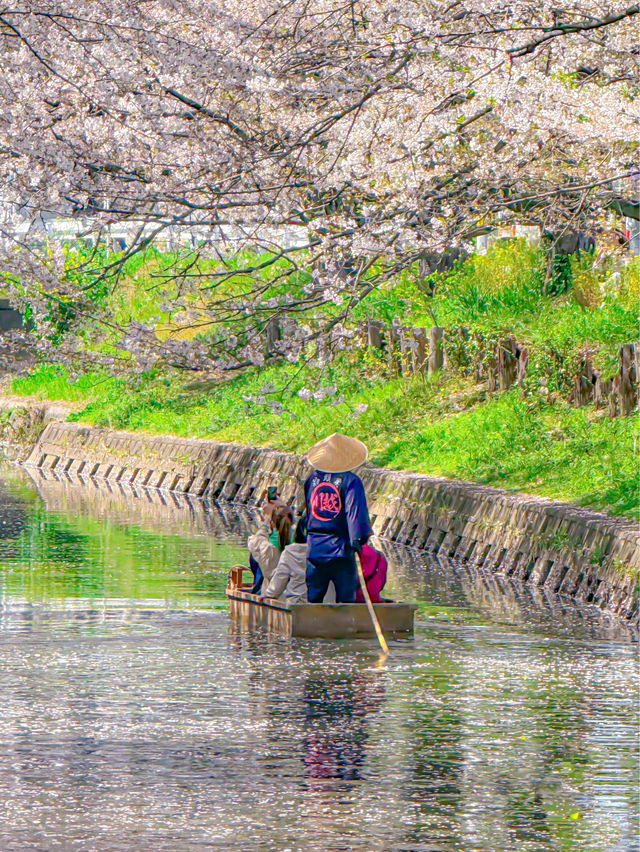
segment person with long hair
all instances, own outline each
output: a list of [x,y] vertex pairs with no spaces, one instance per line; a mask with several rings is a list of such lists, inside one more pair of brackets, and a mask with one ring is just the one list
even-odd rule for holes
[[256,533],[249,537],[247,544],[251,556],[259,567],[264,578],[262,588],[266,588],[278,564],[282,552],[292,541],[293,510],[288,506],[278,503],[266,502],[262,509],[262,521]]
[[307,519],[304,515],[298,521],[295,528],[294,541],[283,549],[276,567],[268,583],[263,586],[262,593],[263,597],[283,600],[288,604],[307,603],[306,569],[307,561]]

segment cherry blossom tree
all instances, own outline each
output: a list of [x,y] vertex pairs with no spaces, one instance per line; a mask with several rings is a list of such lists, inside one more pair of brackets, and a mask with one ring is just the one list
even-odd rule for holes
[[[158,358],[192,370],[262,362],[265,354],[257,334],[276,318],[286,325],[275,350],[295,360],[308,338],[345,337],[350,312],[374,287],[428,255],[459,247],[510,215],[558,234],[597,227],[611,211],[638,218],[638,201],[632,190],[638,174],[640,52],[637,36],[640,5],[585,0],[557,3],[412,0],[228,0],[73,1],[44,4],[27,1],[0,10],[0,195],[5,211],[1,234],[3,270],[14,302],[29,305],[42,339],[58,341],[49,326],[67,312],[75,324],[87,318],[108,328],[114,323],[93,294],[117,286],[125,261],[168,234],[191,234],[191,247],[159,276],[159,284],[172,282],[170,310],[199,308],[199,316],[220,329],[205,340],[159,342],[153,328],[134,323],[122,330],[121,345],[145,367]],[[128,224],[127,248],[116,256],[90,251],[72,276],[61,244],[41,240],[37,228],[44,218],[60,214],[75,217],[100,245],[115,222]],[[295,224],[304,238],[288,248],[278,237],[278,229]],[[220,240],[226,228],[245,235],[231,249]],[[322,322],[294,324],[292,318],[312,312]],[[221,262],[216,270],[201,261],[217,253]],[[241,252],[230,270],[228,257]]]

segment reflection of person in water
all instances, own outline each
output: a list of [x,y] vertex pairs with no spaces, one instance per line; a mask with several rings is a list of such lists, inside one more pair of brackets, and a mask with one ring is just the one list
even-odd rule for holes
[[305,717],[304,761],[307,776],[311,778],[337,778],[347,780],[360,779],[360,770],[364,761],[367,732],[368,716],[377,710],[384,697],[384,687],[382,681],[375,678],[376,672],[358,673],[354,676],[347,674],[337,676],[330,672],[315,672],[307,678],[304,689]]

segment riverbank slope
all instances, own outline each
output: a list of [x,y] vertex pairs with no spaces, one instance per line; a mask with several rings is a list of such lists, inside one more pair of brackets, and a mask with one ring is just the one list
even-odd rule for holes
[[364,356],[356,363],[336,358],[322,377],[317,367],[292,365],[253,369],[225,377],[198,377],[150,372],[135,381],[91,373],[71,382],[62,367],[43,366],[30,377],[15,380],[10,388],[14,397],[70,405],[70,418],[106,428],[209,439],[301,453],[322,436],[338,429],[365,440],[375,465],[475,482],[512,491],[523,491],[628,518],[637,518],[640,496],[637,485],[637,437],[640,426],[639,414],[609,419],[606,410],[590,406],[578,408],[544,388],[512,389],[504,393],[490,393],[486,383],[446,371],[434,376],[417,375],[390,377]]
[[[219,326],[217,288],[204,301],[181,289],[179,270],[190,270],[190,253],[162,252],[152,246],[127,261],[117,281],[99,297],[110,321],[103,325],[79,312],[71,326],[66,313],[52,315],[43,329],[33,328],[56,343],[47,353],[67,364],[43,363],[25,377],[5,381],[5,393],[75,406],[69,418],[107,428],[201,438],[302,453],[321,436],[338,429],[365,439],[375,465],[479,483],[511,491],[523,491],[630,518],[638,517],[637,440],[640,424],[637,408],[638,314],[640,259],[603,258],[588,252],[558,256],[521,239],[501,241],[486,251],[427,274],[419,264],[380,283],[373,274],[371,291],[348,307],[331,302],[290,311],[291,288],[310,286],[315,272],[306,254],[299,256],[299,281],[282,284],[280,259],[264,256],[259,278],[273,306],[264,318],[238,316],[238,327]],[[147,353],[154,368],[140,372],[122,340],[129,323],[141,324],[161,342],[170,338],[176,346],[196,337],[203,352],[224,352],[226,369],[194,374],[190,358],[178,359],[180,370]],[[252,282],[239,258],[209,259],[199,272],[214,283],[223,272],[224,295],[240,297]],[[80,276],[91,293],[91,280],[82,252],[67,255],[70,276]],[[72,337],[76,360],[64,356],[66,337]],[[116,378],[97,367],[108,358]],[[332,334],[316,336],[330,322]]]

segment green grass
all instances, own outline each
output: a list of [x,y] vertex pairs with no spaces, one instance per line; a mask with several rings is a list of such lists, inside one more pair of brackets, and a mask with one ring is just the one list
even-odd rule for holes
[[[60,368],[46,367],[13,383],[14,392],[55,399],[87,400],[86,408],[72,417],[107,427],[210,438],[301,452],[325,434],[339,429],[366,440],[375,464],[473,481],[560,499],[633,518],[638,512],[637,450],[638,416],[612,419],[589,408],[575,409],[562,402],[549,403],[532,392],[523,399],[518,389],[496,396],[460,377],[384,379],[374,362],[356,365],[341,360],[322,377],[317,369],[290,366],[248,371],[227,380],[192,382],[181,377],[146,374],[134,388],[122,380],[86,375],[79,382],[67,383]],[[307,403],[296,395],[301,388],[316,388],[332,384],[339,387],[345,402],[335,405],[335,396]],[[282,414],[269,411],[270,400],[283,406]],[[359,414],[358,406],[369,406]]]
[[[586,345],[593,351],[596,363],[609,369],[619,344],[637,339],[640,292],[640,257],[617,268],[617,260],[600,267],[589,252],[569,261],[570,287],[556,296],[549,292],[546,252],[519,239],[496,243],[485,255],[473,255],[450,270],[421,279],[417,263],[375,287],[352,311],[347,322],[361,322],[373,318],[417,326],[465,327],[489,336],[513,332],[520,341],[549,359],[551,349],[566,359],[577,355]],[[197,334],[215,337],[228,296],[282,300],[287,296],[303,296],[302,285],[311,280],[304,251],[289,260],[262,254],[243,253],[223,259],[196,256],[191,251],[166,252],[150,247],[127,260],[122,271],[105,281],[99,278],[101,264],[114,261],[116,256],[100,251],[97,262],[86,250],[67,249],[68,280],[81,287],[87,299],[108,316],[109,322],[122,327],[132,320],[157,326],[159,336],[192,337]],[[72,304],[63,306],[48,319],[64,334],[71,328],[82,338],[87,349],[113,352],[122,332],[88,320],[80,327]],[[344,309],[345,304],[313,306],[296,314],[303,323],[329,317]],[[369,282],[385,271],[377,265],[370,270]],[[168,307],[177,298],[183,309]],[[245,317],[239,324],[251,324],[254,319]],[[244,271],[253,264],[258,268],[253,272]],[[242,338],[241,328],[233,329]]]
[[[565,403],[582,353],[589,350],[606,378],[616,372],[618,345],[638,339],[638,305],[640,294],[640,257],[616,271],[598,269],[588,253],[565,264],[571,286],[559,295],[549,294],[544,253],[521,240],[497,244],[484,256],[474,255],[450,271],[433,276],[433,294],[412,268],[376,289],[355,308],[351,321],[401,318],[404,325],[465,327],[489,337],[511,332],[530,349],[526,397],[515,391],[492,397],[469,380],[451,375],[434,380],[392,378],[386,362],[374,353],[357,348],[321,369],[287,364],[206,381],[155,372],[144,374],[135,383],[91,373],[69,383],[64,369],[48,364],[12,384],[15,393],[87,404],[77,418],[108,427],[195,436],[301,451],[336,428],[365,439],[377,464],[458,478],[564,499],[630,517],[638,511],[637,454],[638,416],[611,420],[591,408],[575,409]],[[188,252],[163,253],[151,248],[126,262],[124,274],[102,299],[116,321],[155,322],[160,336],[170,333],[191,336],[185,316],[166,313],[162,305],[184,285],[184,302],[200,317],[226,295],[256,287],[275,297],[297,291],[310,275],[303,268],[294,270],[289,278],[282,277],[290,263],[281,259],[252,276],[241,271],[253,258],[245,254],[222,262],[208,258],[195,262]],[[113,350],[115,342],[88,328],[83,331],[86,348]],[[207,297],[190,291],[189,278],[167,281],[167,272],[195,271]],[[335,387],[338,391],[321,401],[304,402],[298,395],[299,390]],[[555,403],[539,395],[543,380]],[[230,275],[222,280],[213,274],[226,270]]]
[[46,364],[37,367],[28,375],[12,381],[12,391],[19,395],[33,395],[41,399],[58,400],[73,402],[91,399],[99,396],[103,393],[109,393],[113,385],[113,379],[103,375],[88,373],[73,381],[69,379],[66,371],[58,365],[52,364]]
[[356,310],[356,315],[363,318],[372,315],[387,322],[398,316],[404,324],[427,327],[436,324],[449,328],[463,327],[490,335],[511,331],[523,343],[547,353],[552,348],[566,357],[588,345],[595,350],[597,360],[607,367],[618,345],[638,338],[638,307],[640,299],[640,258],[636,258],[625,265],[620,272],[594,269],[594,259],[589,253],[572,259],[572,286],[560,295],[547,295],[544,274],[545,260],[542,251],[520,240],[494,245],[486,255],[473,255],[451,271],[431,276],[436,291],[431,297],[414,274],[406,272],[374,291]]

